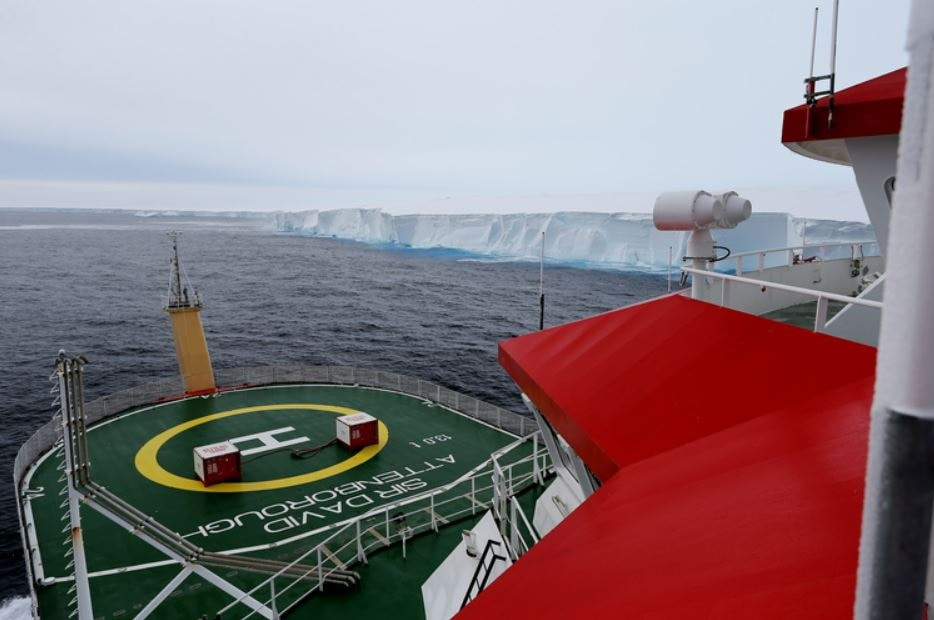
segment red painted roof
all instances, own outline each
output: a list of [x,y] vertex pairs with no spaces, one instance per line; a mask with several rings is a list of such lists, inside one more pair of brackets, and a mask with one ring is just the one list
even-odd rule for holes
[[900,130],[907,69],[902,68],[837,92],[834,98],[833,128],[828,128],[829,99],[825,96],[815,104],[809,124],[807,104],[803,104],[785,111],[782,132],[782,143],[806,142],[810,141],[898,134]]
[[500,344],[499,362],[601,480],[608,480],[618,469],[763,414],[784,403],[795,403],[825,391],[829,385],[844,385],[873,375],[875,349],[676,295],[672,295],[506,341]]
[[461,619],[500,617],[566,618],[583,616],[658,618],[689,617],[738,618],[849,617],[852,613],[875,349],[681,297],[670,296],[504,342],[499,357],[509,373],[605,483],[600,489],[457,616]]

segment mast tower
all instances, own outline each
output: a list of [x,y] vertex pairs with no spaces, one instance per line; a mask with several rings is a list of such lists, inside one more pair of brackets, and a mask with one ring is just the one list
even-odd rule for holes
[[186,393],[193,393],[209,391],[215,388],[213,369],[200,317],[201,299],[181,269],[178,254],[178,232],[170,232],[169,236],[172,242],[172,255],[169,288],[165,310],[170,315],[179,370],[183,380]]

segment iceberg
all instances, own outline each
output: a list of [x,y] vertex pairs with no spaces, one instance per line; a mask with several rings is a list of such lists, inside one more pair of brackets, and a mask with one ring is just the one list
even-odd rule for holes
[[[277,231],[418,249],[451,249],[485,257],[519,260],[538,260],[544,232],[544,253],[547,262],[634,270],[657,271],[667,268],[670,249],[674,265],[684,256],[688,232],[655,230],[650,213],[626,213],[567,212],[510,214],[439,214],[391,215],[377,208],[349,208],[345,209],[274,213]],[[718,244],[727,247],[734,253],[791,246],[807,243],[861,241],[874,238],[869,224],[797,218],[787,213],[754,213],[751,218],[734,229],[713,231]]]

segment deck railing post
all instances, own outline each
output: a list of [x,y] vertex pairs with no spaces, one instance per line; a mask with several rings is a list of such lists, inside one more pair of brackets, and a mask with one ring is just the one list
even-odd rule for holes
[[744,257],[740,256],[736,258],[736,275],[743,275],[743,258]]
[[362,542],[361,524],[361,520],[359,517],[356,521],[356,532],[357,554],[357,560],[361,562],[367,563],[367,560]]
[[729,307],[730,303],[730,289],[731,281],[725,279],[721,281],[721,298],[720,303],[721,307]]
[[429,508],[431,521],[431,527],[437,534],[438,530],[435,514],[435,505],[434,501],[435,495],[431,493],[430,498],[430,504]]
[[476,513],[476,505],[475,488],[475,484],[476,478],[472,476],[470,479],[471,487],[470,495],[471,503],[471,511],[473,517]]
[[540,473],[539,469],[537,456],[538,450],[538,436],[536,433],[533,437],[533,450],[532,454],[533,466],[533,475],[536,482],[539,483],[541,482]]
[[512,503],[510,506],[511,510],[510,543],[514,552],[517,557],[520,555],[518,545],[518,530],[517,523],[516,504]]
[[823,332],[827,319],[828,299],[820,295],[817,300],[814,329],[815,332]]
[[323,569],[321,557],[321,549],[320,544],[317,548],[317,557],[318,579],[318,587],[319,591],[323,591]]
[[765,252],[760,252],[757,256],[757,263],[758,271],[760,274],[764,271],[765,261]]

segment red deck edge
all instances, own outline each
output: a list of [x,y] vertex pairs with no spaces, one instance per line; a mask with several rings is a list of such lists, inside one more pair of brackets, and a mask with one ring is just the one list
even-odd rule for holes
[[906,82],[907,68],[902,68],[840,91],[835,94],[834,101],[833,127],[828,127],[829,98],[825,97],[819,100],[814,107],[809,122],[807,105],[803,104],[785,111],[782,129],[782,143],[792,143],[898,134],[901,126],[904,93]]

